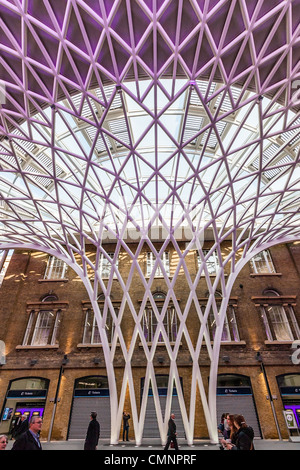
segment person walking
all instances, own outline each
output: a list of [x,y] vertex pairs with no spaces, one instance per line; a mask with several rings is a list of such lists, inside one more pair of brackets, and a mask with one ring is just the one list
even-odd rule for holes
[[33,416],[29,423],[29,429],[18,437],[18,438],[13,445],[12,450],[42,450],[42,446],[39,439],[39,435],[41,430],[42,424],[42,418],[38,416]]
[[227,443],[227,450],[254,450],[253,440],[254,438],[254,432],[251,426],[248,426],[243,415],[234,415],[233,420],[234,424],[237,429],[235,436],[235,443]]
[[164,448],[164,451],[167,451],[171,443],[172,441],[175,449],[176,450],[178,450],[177,438],[176,425],[175,421],[175,417],[174,413],[172,413],[168,422],[168,435],[167,442]]
[[128,437],[129,427],[129,421],[130,417],[129,413],[127,413],[124,409],[123,416],[123,442],[125,439],[125,434],[126,436],[126,441],[129,441]]
[[97,413],[95,412],[91,412],[90,420],[91,418],[91,420],[88,427],[84,446],[84,450],[97,450],[98,443],[100,435],[100,425],[96,418],[97,418]]
[[7,446],[8,442],[8,437],[5,435],[0,435],[0,450],[5,450]]

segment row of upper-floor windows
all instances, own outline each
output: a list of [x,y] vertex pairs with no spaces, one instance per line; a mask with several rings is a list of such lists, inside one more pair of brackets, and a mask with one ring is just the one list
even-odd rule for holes
[[[172,343],[176,341],[180,324],[179,318],[175,306],[171,303],[164,305],[165,294],[157,292],[153,296],[154,304],[149,302],[145,307],[139,320],[140,334],[147,343],[157,342],[157,344]],[[267,341],[292,341],[300,339],[300,329],[295,314],[293,305],[285,303],[273,289],[272,291],[265,291],[264,303],[258,306],[258,314],[261,318],[261,324],[265,331]],[[60,331],[63,313],[62,309],[41,308],[30,311],[23,339],[23,346],[35,346],[58,345]],[[113,342],[117,324],[120,329],[120,305],[114,305],[110,308],[104,308],[103,299],[99,305],[103,327],[100,331],[93,308],[83,308],[84,324],[81,340],[83,344],[97,345],[102,343],[101,330],[109,343]],[[233,304],[228,306],[226,313],[221,342],[241,342],[239,323],[237,319],[237,305]],[[202,320],[207,314],[207,329],[210,341],[214,340],[218,318],[218,309],[206,311],[206,306],[202,301],[199,305],[199,314]],[[270,302],[265,298],[269,296]]]
[[[158,262],[157,260],[152,252],[147,252],[147,258],[146,277],[150,277],[155,269],[154,277],[163,277],[163,275],[170,276],[170,255],[168,251],[164,251],[160,260]],[[251,259],[250,263],[251,269],[253,273],[275,273],[275,268],[269,251],[266,250],[261,252]],[[50,255],[47,265],[44,277],[46,279],[61,279],[66,277],[67,269],[67,263]],[[209,250],[203,250],[203,258],[197,253],[197,262],[198,270],[201,266],[203,260],[205,260],[207,271],[209,275],[215,275],[218,271],[220,264],[217,251],[210,252]],[[107,256],[101,255],[99,266],[99,274],[102,279],[109,278],[113,264],[118,270],[119,264],[118,258],[113,262],[114,258],[114,253],[107,253]]]

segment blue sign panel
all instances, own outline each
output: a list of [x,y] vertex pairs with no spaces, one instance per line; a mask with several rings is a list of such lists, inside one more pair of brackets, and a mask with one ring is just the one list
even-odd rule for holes
[[91,397],[89,398],[98,397],[108,397],[110,396],[109,391],[109,389],[90,389],[86,388],[88,389],[75,389],[74,393],[74,397]]
[[281,387],[280,390],[282,395],[296,395],[300,394],[300,388],[299,386],[297,387]]
[[39,390],[35,389],[37,390],[9,390],[7,394],[7,398],[27,398],[25,399],[32,398],[39,398],[44,399],[46,398],[47,390]]
[[251,387],[218,387],[217,390],[217,395],[232,395],[236,396],[241,395],[252,395],[252,392]]

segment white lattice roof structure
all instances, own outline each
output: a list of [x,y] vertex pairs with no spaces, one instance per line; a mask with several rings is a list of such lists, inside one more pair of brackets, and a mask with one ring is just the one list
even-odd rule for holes
[[[193,362],[190,408],[186,409],[182,394],[179,398],[188,443],[193,441],[196,389],[200,392],[211,440],[216,442],[216,381],[221,335],[230,290],[239,271],[255,253],[273,244],[299,238],[300,173],[299,169],[300,129],[299,103],[300,69],[300,1],[220,0],[0,0],[0,86],[0,241],[2,249],[24,246],[45,251],[65,260],[81,277],[90,296],[100,328],[110,386],[112,421],[112,443],[118,439],[126,387],[129,386],[136,440],[141,443],[147,399],[146,391],[138,414],[130,363],[137,337],[142,341],[147,363],[146,383],[156,384],[152,360],[157,341],[150,347],[142,340],[141,317],[147,299],[153,300],[151,287],[154,275],[146,280],[138,264],[138,255],[144,243],[150,247],[168,285],[167,301],[173,300],[181,325],[174,348],[169,345],[163,324],[165,309],[157,313],[158,333],[163,332],[170,361],[170,392],[174,381],[180,389],[176,362],[181,336],[185,335]],[[101,254],[107,256],[104,242],[106,238],[116,240],[116,257],[121,246],[132,257],[132,269],[126,282],[122,279],[114,258],[111,279],[105,286],[98,271]],[[208,234],[213,242],[211,252],[217,250],[220,268],[214,282],[209,275],[200,243]],[[114,340],[110,348],[96,298],[100,290],[105,294],[105,309],[111,311],[116,325]],[[179,266],[172,281],[168,278],[160,256],[169,242],[181,253]],[[174,287],[180,267],[184,269],[190,288],[189,300],[183,312],[176,301]],[[117,395],[113,363],[117,339],[121,345],[125,366],[121,397]],[[211,363],[209,393],[205,391],[198,362],[202,341],[206,341]],[[125,305],[129,306],[136,325],[131,345],[127,349],[120,326]],[[129,295],[133,269],[139,273],[145,289],[140,309],[136,311]],[[185,323],[192,303],[197,310],[201,326],[197,346],[192,344]],[[197,305],[196,289],[201,275],[205,276],[211,298],[204,316]],[[124,294],[118,319],[114,314],[110,296],[113,275],[117,276]],[[186,254],[196,246],[202,261],[196,280],[190,278],[185,262]],[[218,326],[213,347],[207,338],[207,316],[212,305]],[[155,250],[150,230],[161,226],[165,234],[160,252]],[[166,434],[167,421],[158,406],[157,414],[162,440]],[[224,239],[232,241],[232,251],[222,260],[220,246]],[[216,288],[221,285],[223,299],[220,311],[213,299]],[[87,256],[86,245],[94,245],[97,255],[95,264]],[[128,241],[133,234],[139,242],[136,252],[132,253]],[[179,251],[178,240],[186,240],[186,252]],[[229,263],[232,275],[225,279],[224,269]],[[95,281],[91,282],[87,275],[88,268],[93,270]],[[171,397],[166,412],[171,408]]]

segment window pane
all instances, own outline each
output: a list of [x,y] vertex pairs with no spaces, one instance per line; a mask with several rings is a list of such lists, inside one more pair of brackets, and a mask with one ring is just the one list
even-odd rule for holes
[[[206,259],[206,264],[209,276],[210,275],[216,275],[217,272],[219,268],[219,261],[216,250]],[[203,250],[204,259],[205,258],[206,258],[209,252],[209,250]],[[198,267],[202,266],[201,265],[201,260],[200,255],[197,256],[198,262]],[[204,270],[203,273],[204,275]]]
[[44,278],[47,279],[60,279],[64,278],[66,272],[67,266],[65,262],[53,256],[49,256],[48,262]]
[[36,346],[41,345],[45,345],[49,344],[49,338],[51,330],[53,326],[54,320],[54,315],[52,311],[40,311],[38,315],[38,317],[33,337],[32,344]]
[[89,344],[91,343],[93,324],[93,315],[91,310],[87,310],[86,315],[84,332],[83,341],[84,344]]
[[27,327],[26,330],[23,341],[22,345],[28,345],[29,338],[32,330],[34,317],[35,314],[33,310],[30,314],[28,321]]
[[[147,276],[150,277],[153,271],[155,264],[156,264],[157,268],[156,267],[155,277],[163,277],[163,273],[161,268],[159,264],[157,264],[156,263],[156,258],[152,252],[148,252],[147,255]],[[169,252],[163,252],[162,261],[163,267],[165,271],[167,276],[170,276]]]
[[273,273],[275,272],[275,268],[272,261],[269,250],[265,250],[257,254],[256,256],[252,258],[251,262],[252,270],[257,273]]
[[281,306],[270,306],[267,308],[269,320],[272,324],[275,337],[276,340],[281,341],[286,341],[293,340],[293,337],[284,308]]

